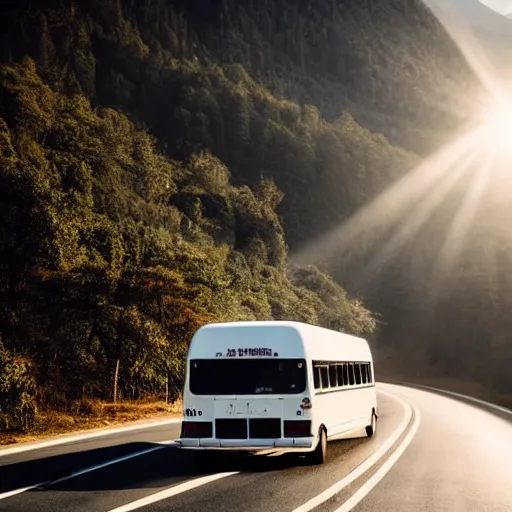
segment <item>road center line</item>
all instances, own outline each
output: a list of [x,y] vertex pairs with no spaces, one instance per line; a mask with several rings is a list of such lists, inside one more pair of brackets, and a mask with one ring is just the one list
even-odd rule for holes
[[56,480],[50,482],[45,486],[52,486],[56,484],[94,471],[122,462],[154,452],[173,445],[176,441],[172,440],[174,441],[170,441],[159,443],[159,446],[154,447],[144,450],[116,458],[97,465],[82,469],[71,474]]
[[324,491],[301,506],[293,510],[293,512],[309,512],[334,496],[356,480],[379,462],[379,460],[385,456],[406,430],[410,422],[413,415],[413,409],[407,402],[395,395],[379,388],[379,392],[390,397],[399,403],[404,408],[404,418],[401,423],[383,445],[345,477]]
[[177,495],[221,479],[238,474],[240,472],[226,472],[206,476],[185,482],[138,500],[115,509],[110,510],[109,512],[129,512],[151,504]]
[[418,409],[413,406],[414,410],[414,423],[412,427],[401,444],[371,478],[362,485],[354,495],[345,502],[342,506],[335,510],[335,512],[349,512],[372,491],[375,486],[381,481],[392,468],[403,454],[414,438],[418,430],[420,423],[420,413]]
[[25,487],[17,489],[0,494],[0,500],[6,499],[24,492],[39,488],[52,486],[62,482],[115,464],[151,453],[171,446],[176,443],[175,439],[170,441],[160,442],[158,445],[144,450],[126,455],[92,466],[71,473],[58,479],[42,482]]

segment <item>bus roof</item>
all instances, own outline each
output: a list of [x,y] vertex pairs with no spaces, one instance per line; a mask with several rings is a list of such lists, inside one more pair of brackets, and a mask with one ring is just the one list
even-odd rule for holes
[[[235,350],[269,345],[269,349],[277,348],[282,357],[290,357],[303,355],[310,359],[319,360],[340,360],[371,361],[372,357],[369,345],[365,339],[344,333],[301,322],[285,321],[246,321],[244,322],[229,322],[208,324],[198,329],[193,338],[189,352],[189,356],[196,357],[208,357],[205,352],[222,353],[230,348]],[[258,334],[265,330],[265,336]],[[269,338],[275,333],[276,337]],[[241,331],[244,333],[242,338]]]

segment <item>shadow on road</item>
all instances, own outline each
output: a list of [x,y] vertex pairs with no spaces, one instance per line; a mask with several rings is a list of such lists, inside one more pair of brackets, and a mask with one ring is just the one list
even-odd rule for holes
[[[236,471],[246,473],[281,471],[295,468],[304,470],[308,468],[305,459],[292,454],[276,456],[247,456],[235,454],[222,453],[213,461],[208,464],[198,463],[193,453],[157,443],[128,443],[121,445],[53,456],[48,458],[21,462],[0,467],[0,493],[33,485],[44,482],[49,482],[37,488],[32,492],[61,491],[85,492],[94,491],[106,491],[164,487],[189,479],[215,473]],[[111,460],[152,448],[161,448],[152,452],[95,470],[88,473],[58,482],[54,482],[86,468],[101,464]],[[330,444],[330,451],[350,451],[359,441],[345,441]]]
[[[70,451],[57,455],[48,457],[9,463],[0,467],[0,494],[9,491],[63,478],[83,469],[101,464],[107,461],[159,446],[158,443],[137,442],[135,443],[126,443],[112,446],[80,451]],[[115,471],[114,466],[110,466],[108,471]]]

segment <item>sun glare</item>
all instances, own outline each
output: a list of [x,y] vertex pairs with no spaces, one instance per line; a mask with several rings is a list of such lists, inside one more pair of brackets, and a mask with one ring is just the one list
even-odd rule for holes
[[[489,56],[471,29],[457,13],[451,13],[447,0],[424,0],[449,33],[486,91],[474,101],[475,109],[472,121],[435,153],[426,158],[344,222],[329,232],[321,235],[290,256],[295,264],[326,261],[343,257],[347,261],[355,255],[360,267],[350,278],[359,285],[372,285],[380,271],[393,263],[406,244],[411,242],[443,206],[456,199],[459,203],[453,205],[453,218],[446,223],[445,239],[431,269],[432,292],[435,296],[445,285],[471,238],[471,229],[478,220],[481,212],[486,210],[489,199],[496,204],[509,203],[512,185],[512,101],[502,75],[491,63]],[[361,258],[358,252],[360,247],[377,247],[367,258]]]
[[508,101],[500,102],[492,108],[490,117],[487,123],[488,133],[491,138],[499,147],[508,148],[512,148],[512,100]]

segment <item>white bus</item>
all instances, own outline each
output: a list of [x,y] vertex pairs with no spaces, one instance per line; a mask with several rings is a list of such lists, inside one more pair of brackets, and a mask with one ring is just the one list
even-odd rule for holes
[[303,452],[312,464],[322,464],[326,458],[327,440],[372,436],[376,429],[377,405],[372,355],[367,340],[303,323],[274,321],[266,322],[255,321],[213,324],[200,328],[195,334],[189,348],[183,398],[184,415],[179,446],[204,454],[205,450],[225,450],[270,453],[278,451],[287,452]]

